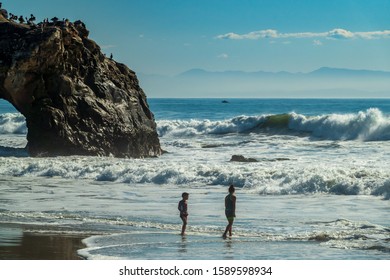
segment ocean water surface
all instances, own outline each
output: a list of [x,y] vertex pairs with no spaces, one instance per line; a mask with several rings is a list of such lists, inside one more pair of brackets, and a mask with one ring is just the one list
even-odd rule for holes
[[[167,152],[159,158],[137,159],[122,159],[107,157],[72,157],[30,158],[25,148],[27,130],[24,117],[4,101],[0,101],[0,213],[0,241],[9,244],[16,241],[8,238],[21,228],[32,232],[90,235],[84,241],[87,247],[78,251],[81,256],[88,259],[390,259],[390,106],[390,99],[190,99],[148,99],[149,104],[155,116],[162,148]],[[230,184],[236,185],[237,209],[232,238],[220,238],[227,223],[224,214],[224,197]],[[183,191],[189,192],[189,223],[186,237],[179,236],[181,225],[177,205]],[[231,162],[233,154],[251,158],[252,162]]]

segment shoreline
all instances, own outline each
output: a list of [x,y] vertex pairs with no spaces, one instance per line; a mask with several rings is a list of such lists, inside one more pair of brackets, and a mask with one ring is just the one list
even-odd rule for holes
[[0,224],[0,260],[81,260],[85,259],[78,255],[77,250],[87,247],[82,242],[83,239],[89,237],[89,235],[73,233],[59,232],[41,232],[23,225],[7,224]]

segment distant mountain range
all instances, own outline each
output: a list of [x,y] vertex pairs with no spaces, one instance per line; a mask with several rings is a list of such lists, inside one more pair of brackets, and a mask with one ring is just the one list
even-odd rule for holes
[[300,97],[310,97],[337,98],[341,97],[352,98],[369,98],[373,97],[380,98],[390,98],[390,72],[369,70],[357,70],[338,68],[323,67],[311,72],[305,73],[293,73],[284,71],[278,72],[274,72],[258,71],[254,72],[236,71],[209,71],[202,69],[192,69],[174,76],[150,75],[138,74],[142,86],[148,95],[154,97],[247,97],[268,97],[266,98],[289,97],[293,98]]
[[296,73],[289,72],[285,71],[276,72],[258,71],[254,72],[238,71],[209,71],[202,69],[192,69],[179,74],[177,77],[185,77],[226,76],[235,76],[262,77],[260,76],[266,77],[275,76],[284,77],[297,77],[301,76],[324,77],[336,76],[351,77],[360,77],[364,76],[369,77],[376,77],[380,78],[385,77],[390,77],[390,72],[385,71],[369,70],[356,70],[352,69],[340,68],[323,67],[318,69],[311,72],[305,73],[300,72]]

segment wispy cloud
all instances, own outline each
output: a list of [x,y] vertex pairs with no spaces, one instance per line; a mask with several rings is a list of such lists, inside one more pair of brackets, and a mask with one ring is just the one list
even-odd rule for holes
[[293,39],[308,38],[315,38],[338,39],[375,39],[390,38],[390,30],[378,31],[358,32],[354,32],[339,28],[324,32],[310,32],[288,33],[280,33],[279,31],[271,29],[255,31],[243,34],[232,33],[232,32],[216,36],[217,39],[244,40],[257,40],[270,38],[273,39],[284,39],[289,38]]

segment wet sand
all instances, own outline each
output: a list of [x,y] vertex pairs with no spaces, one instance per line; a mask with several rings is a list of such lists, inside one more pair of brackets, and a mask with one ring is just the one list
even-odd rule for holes
[[77,250],[85,247],[81,240],[88,236],[74,234],[62,233],[40,233],[40,232],[14,225],[0,224],[0,260],[81,260],[82,258],[77,254]]

